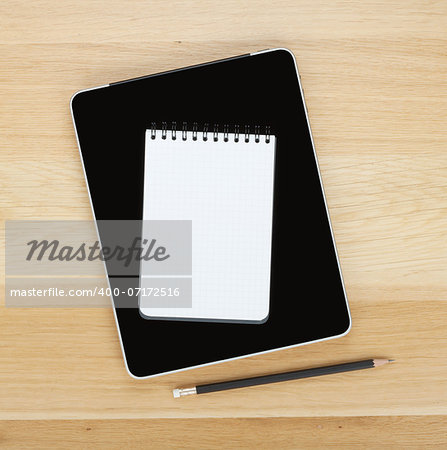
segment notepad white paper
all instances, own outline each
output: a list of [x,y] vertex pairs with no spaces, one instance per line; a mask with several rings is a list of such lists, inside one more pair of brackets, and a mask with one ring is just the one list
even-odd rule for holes
[[[254,134],[247,143],[242,133],[238,142],[234,141],[234,135],[230,133],[225,143],[223,133],[219,133],[216,142],[210,132],[205,142],[200,133],[195,141],[192,132],[188,132],[184,141],[180,132],[174,141],[170,133],[165,139],[161,139],[161,131],[157,130],[156,139],[151,139],[151,130],[146,131],[143,220],[192,220],[192,303],[187,307],[174,308],[154,307],[145,308],[140,301],[140,309],[143,315],[149,318],[220,321],[262,322],[267,319],[269,310],[274,173],[275,137],[266,140],[264,135],[256,143]],[[150,277],[140,276],[140,288],[150,285]]]

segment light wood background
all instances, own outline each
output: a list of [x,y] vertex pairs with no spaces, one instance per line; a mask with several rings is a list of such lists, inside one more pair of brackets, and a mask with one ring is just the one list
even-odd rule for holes
[[[447,445],[447,1],[350,1],[334,0],[178,1],[54,0],[24,1],[3,0],[0,4],[0,220],[17,219],[88,219],[92,217],[69,110],[69,97],[78,90],[118,80],[273,47],[289,47],[297,57],[353,318],[352,333],[340,339],[143,381],[133,380],[125,371],[111,309],[17,309],[0,307],[0,446],[81,446],[230,447],[395,446],[400,448]],[[394,357],[397,363],[374,370],[176,400],[172,399],[172,387],[372,357]],[[2,235],[2,272],[4,247]]]

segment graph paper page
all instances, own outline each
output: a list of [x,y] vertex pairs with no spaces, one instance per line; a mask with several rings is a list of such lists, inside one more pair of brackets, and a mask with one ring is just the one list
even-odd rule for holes
[[[188,320],[260,322],[267,320],[269,310],[275,143],[275,137],[271,136],[269,140],[261,135],[257,143],[253,134],[247,143],[242,133],[237,143],[230,132],[227,143],[219,132],[216,143],[211,132],[205,142],[201,132],[194,141],[192,132],[187,132],[185,141],[179,131],[174,141],[169,131],[166,139],[161,139],[161,131],[157,130],[156,138],[151,140],[151,130],[146,130],[143,220],[192,220],[192,249],[191,302],[185,307],[173,307],[168,298],[165,306],[158,301],[154,306],[140,300],[140,311],[148,318],[158,318]],[[151,275],[140,275],[140,288],[151,286]],[[176,287],[173,279],[171,286]]]

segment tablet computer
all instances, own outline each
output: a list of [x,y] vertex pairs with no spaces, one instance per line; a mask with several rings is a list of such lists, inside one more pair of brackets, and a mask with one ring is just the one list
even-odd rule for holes
[[[138,224],[143,219],[143,199],[145,136],[152,123],[187,123],[188,131],[193,131],[192,124],[220,124],[268,127],[276,137],[269,312],[267,320],[257,323],[234,323],[202,321],[146,320],[140,313],[137,296],[129,295],[123,308],[122,296],[112,298],[115,316],[127,369],[133,377],[142,378],[342,336],[349,331],[351,320],[314,148],[295,59],[288,49],[272,49],[167,72],[109,84],[75,93],[71,101],[71,109],[94,216],[98,222],[118,219]],[[139,285],[139,273],[123,276],[109,272],[109,284],[123,292],[135,292]],[[101,227],[97,227],[102,242]]]

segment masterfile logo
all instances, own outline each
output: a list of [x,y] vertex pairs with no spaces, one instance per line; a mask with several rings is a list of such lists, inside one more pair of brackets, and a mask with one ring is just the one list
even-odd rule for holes
[[[146,221],[102,220],[97,222],[89,221],[7,221],[6,226],[6,306],[76,306],[110,306],[110,297],[114,297],[115,307],[138,307],[138,298],[146,299],[146,290],[140,289],[138,281],[141,275],[149,279],[151,301],[156,305],[170,307],[181,304],[188,308],[191,301],[192,251],[191,246],[192,226],[191,221]],[[110,279],[107,283],[106,273]]]

